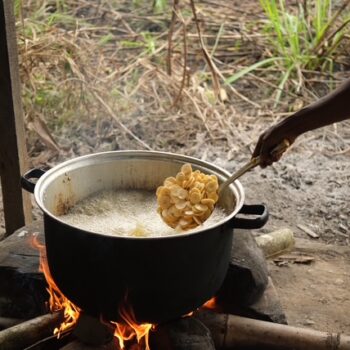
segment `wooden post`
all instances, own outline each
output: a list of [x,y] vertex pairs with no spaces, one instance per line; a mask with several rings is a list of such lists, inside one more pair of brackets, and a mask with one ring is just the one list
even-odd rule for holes
[[15,27],[15,20],[13,10],[14,2],[10,0],[0,0],[0,172],[6,232],[5,236],[9,235],[17,229],[31,221],[31,206],[29,194],[23,193],[20,183],[20,177],[26,169],[26,165],[27,155],[24,132],[23,114],[21,100],[20,83],[18,67],[18,58]]

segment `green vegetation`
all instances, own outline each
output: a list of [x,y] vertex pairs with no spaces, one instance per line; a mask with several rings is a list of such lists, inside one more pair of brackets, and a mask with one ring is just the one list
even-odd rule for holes
[[158,14],[164,13],[168,6],[168,0],[154,0],[153,7],[155,13]]
[[[306,89],[304,83],[315,71],[324,72],[336,71],[340,66],[338,56],[344,51],[342,47],[344,40],[349,40],[348,24],[350,17],[344,5],[335,9],[330,0],[316,0],[304,1],[305,6],[286,5],[284,0],[260,0],[265,16],[264,20],[247,12],[245,17],[224,6],[227,0],[206,3],[195,2],[203,44],[209,56],[205,59],[198,35],[198,30],[189,1],[179,2],[174,17],[170,1],[120,0],[93,2],[72,2],[68,0],[15,0],[14,4],[17,21],[18,46],[20,55],[20,71],[23,84],[23,102],[26,119],[29,123],[38,118],[46,121],[50,130],[58,130],[68,124],[115,115],[127,123],[132,115],[180,115],[207,123],[207,116],[215,115],[214,126],[219,114],[224,118],[231,113],[226,106],[234,106],[235,97],[255,108],[270,109],[273,103],[281,103],[280,108],[282,112],[291,107],[300,94],[291,97],[290,92]],[[213,81],[214,71],[218,72],[220,88]],[[224,96],[222,105],[217,100],[217,90]],[[311,93],[301,103],[307,102],[315,96]],[[171,76],[167,68],[171,62]],[[206,125],[207,131],[214,127]],[[261,6],[253,1],[253,6]],[[227,77],[224,87],[223,77]],[[346,5],[350,0],[344,0]]]
[[337,54],[336,50],[349,30],[347,26],[350,21],[350,13],[345,9],[345,5],[333,13],[332,0],[322,0],[308,1],[304,2],[304,8],[300,2],[297,8],[287,8],[285,0],[260,0],[261,5],[267,18],[267,20],[263,29],[267,36],[266,47],[269,57],[258,62],[248,67],[228,78],[226,83],[233,83],[246,74],[255,70],[261,67],[274,67],[281,70],[276,98],[276,104],[280,100],[282,92],[288,79],[297,77],[299,87],[302,82],[300,80],[303,75],[302,70],[318,70],[325,72],[333,73],[334,59]]

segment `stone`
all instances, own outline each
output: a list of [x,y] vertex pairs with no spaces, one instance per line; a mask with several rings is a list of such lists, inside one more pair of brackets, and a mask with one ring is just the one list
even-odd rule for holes
[[231,259],[226,277],[217,295],[217,301],[225,307],[239,307],[251,305],[259,299],[263,294],[268,283],[268,272],[266,260],[262,251],[257,244],[251,232],[246,230],[235,230],[233,237]]
[[193,317],[186,317],[181,319],[158,326],[155,333],[151,333],[151,349],[158,350],[215,350],[215,346],[208,328],[200,321]]

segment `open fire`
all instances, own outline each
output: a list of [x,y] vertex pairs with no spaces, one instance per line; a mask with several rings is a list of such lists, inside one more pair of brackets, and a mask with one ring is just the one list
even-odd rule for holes
[[[54,312],[63,310],[64,319],[60,326],[53,330],[58,339],[62,334],[71,330],[77,323],[82,310],[71,302],[60,290],[51,276],[46,256],[46,250],[44,245],[39,242],[36,235],[32,235],[31,243],[33,247],[39,250],[40,256],[40,264],[39,271],[43,273],[48,285],[47,290],[49,294],[49,308],[51,312]],[[111,321],[107,321],[108,324],[114,328],[114,336],[118,342],[120,349],[125,349],[125,344],[130,341],[136,339],[138,344],[144,344],[145,350],[150,350],[149,339],[149,335],[150,331],[155,329],[157,325],[145,323],[143,324],[138,324],[131,306],[127,301],[126,297],[124,302],[119,309],[119,314],[124,322],[120,323]],[[202,307],[210,309],[215,308],[215,297],[205,303]],[[193,312],[190,313],[184,316],[190,316]],[[103,319],[101,323],[107,323]]]
[[130,305],[126,302],[119,308],[119,313],[121,317],[125,322],[125,323],[110,322],[115,325],[114,336],[118,339],[120,348],[123,349],[125,348],[125,342],[133,339],[136,337],[138,345],[140,344],[144,337],[145,347],[146,350],[150,350],[149,343],[149,332],[156,326],[148,323],[142,324],[136,324],[135,317],[133,311]]
[[76,324],[80,314],[81,310],[71,302],[67,299],[57,286],[52,277],[50,273],[47,261],[46,254],[46,250],[44,245],[39,242],[36,235],[32,235],[32,246],[39,250],[40,254],[40,260],[39,271],[43,273],[45,278],[48,285],[47,290],[49,294],[49,308],[52,313],[57,311],[64,310],[64,320],[59,327],[54,330],[54,334],[57,334],[58,338],[64,332],[69,330]]

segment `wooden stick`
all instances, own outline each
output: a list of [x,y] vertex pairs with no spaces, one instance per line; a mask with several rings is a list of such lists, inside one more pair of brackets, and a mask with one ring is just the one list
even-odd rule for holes
[[206,311],[199,311],[195,316],[210,329],[217,350],[218,349],[233,349],[236,347],[251,347],[255,348],[264,347],[271,349],[275,349],[286,350],[290,349],[297,350],[350,350],[350,336],[338,333],[330,333],[278,324],[231,315],[226,314],[222,314]]
[[0,327],[1,329],[5,329],[21,323],[25,321],[24,319],[17,319],[4,317],[0,317]]
[[41,339],[46,337],[52,334],[55,327],[57,327],[62,320],[62,313],[56,312],[57,313],[43,315],[6,329],[0,332],[0,346],[1,350],[22,350],[28,346],[35,343]]

